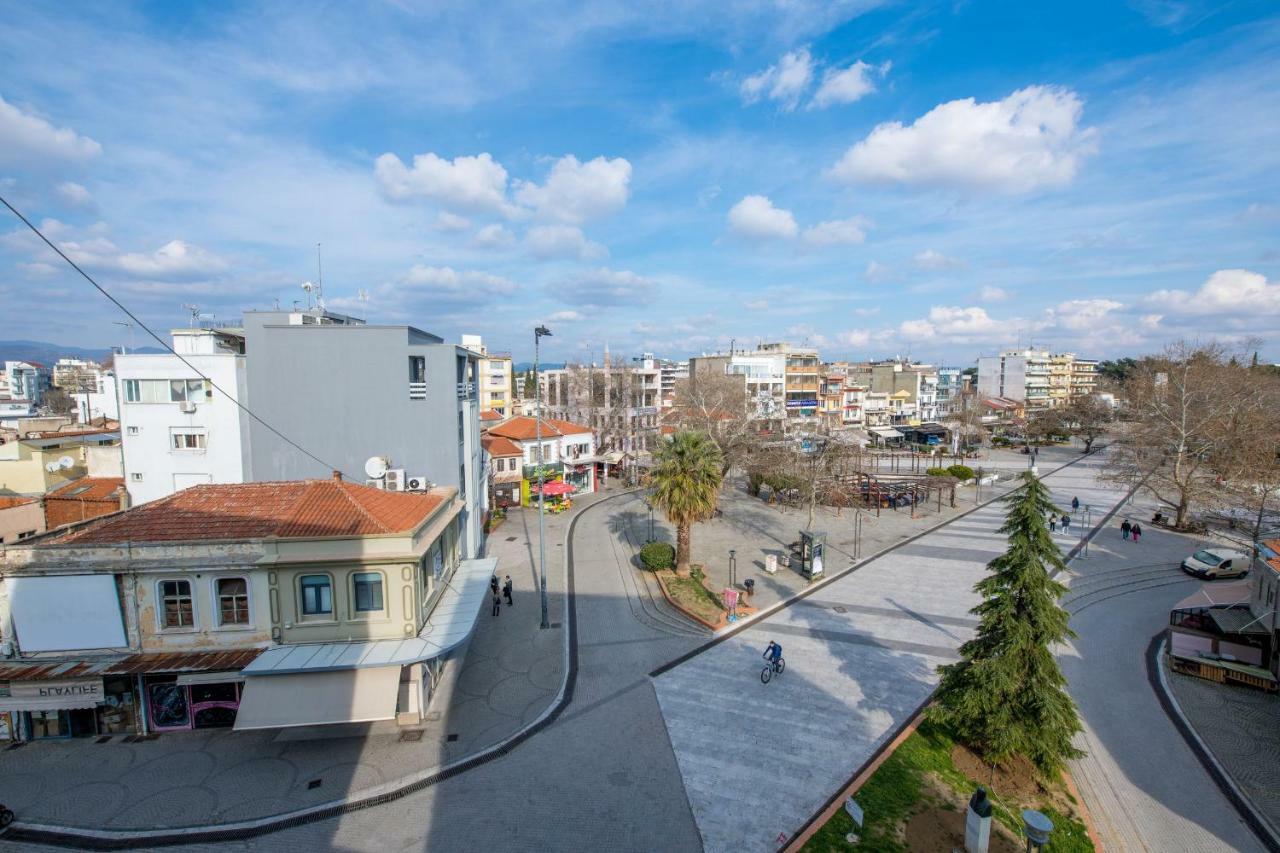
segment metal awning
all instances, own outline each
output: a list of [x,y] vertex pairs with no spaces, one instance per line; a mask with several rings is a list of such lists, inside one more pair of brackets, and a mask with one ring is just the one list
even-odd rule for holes
[[0,698],[0,713],[10,712],[64,710],[94,708],[100,703],[102,698],[70,697],[61,697],[27,698],[7,697]]
[[883,438],[903,438],[903,433],[890,427],[871,427],[869,431]]
[[394,720],[399,690],[401,667],[396,665],[341,671],[328,671],[252,677],[246,679],[234,726],[235,731]]
[[1251,595],[1251,581],[1245,580],[1228,583],[1204,584],[1195,592],[1174,606],[1175,610],[1218,607],[1249,602]]
[[404,640],[381,640],[302,644],[279,646],[267,650],[242,670],[245,677],[347,670],[395,665],[401,666],[428,660],[447,654],[466,640],[473,629],[488,588],[489,578],[498,570],[496,557],[462,561],[428,618],[418,637]]

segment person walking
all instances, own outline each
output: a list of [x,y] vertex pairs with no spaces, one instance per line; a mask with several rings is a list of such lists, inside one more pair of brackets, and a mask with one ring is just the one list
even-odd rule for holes
[[1134,542],[1139,542],[1142,531],[1140,524],[1134,523],[1131,528],[1132,538]]
[[506,599],[508,606],[513,606],[513,585],[510,575],[507,574],[502,589],[503,594]]
[[1072,508],[1072,514],[1078,512],[1080,505],[1078,497],[1073,497],[1071,504]]
[[1133,526],[1126,517],[1120,526],[1123,540],[1129,540]]
[[499,592],[499,581],[495,573],[494,575],[491,576],[490,587],[493,595],[497,595]]
[[1071,518],[1069,514],[1064,513],[1061,518],[1062,530],[1065,534],[1069,532],[1069,527],[1071,522]]
[[1057,523],[1057,518],[1055,514],[1050,514],[1048,521],[1049,527],[1051,534],[1056,533]]
[[495,618],[500,615],[501,605],[501,598],[495,589],[492,596],[492,614]]

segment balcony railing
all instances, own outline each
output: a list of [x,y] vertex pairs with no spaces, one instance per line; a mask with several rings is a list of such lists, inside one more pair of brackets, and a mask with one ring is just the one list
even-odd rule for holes
[[427,393],[427,383],[423,382],[409,382],[409,398],[419,400],[426,399]]
[[459,382],[457,385],[457,395],[459,399],[468,399],[474,396],[475,392],[475,382]]

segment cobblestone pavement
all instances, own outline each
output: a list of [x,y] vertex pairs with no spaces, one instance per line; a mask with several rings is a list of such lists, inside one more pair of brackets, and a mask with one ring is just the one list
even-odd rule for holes
[[1170,671],[1165,667],[1165,678],[1184,715],[1226,771],[1276,833],[1280,835],[1280,701],[1276,696],[1252,689],[1217,683]]
[[[1138,502],[1117,515],[1091,544],[1089,556],[1071,562],[1070,591],[1063,603],[1072,614],[1071,624],[1078,636],[1059,657],[1086,727],[1079,744],[1087,753],[1071,770],[1108,851],[1260,851],[1264,849],[1200,763],[1165,712],[1148,680],[1145,656],[1152,637],[1168,625],[1168,612],[1200,584],[1179,571],[1180,561],[1199,546],[1197,539],[1148,526],[1140,543],[1123,540],[1117,527],[1124,516],[1146,522],[1155,507]],[[1275,753],[1266,769],[1275,776]]]
[[[773,850],[823,805],[926,700],[937,684],[936,665],[956,659],[956,651],[977,624],[969,611],[978,601],[973,586],[1006,543],[997,532],[1005,509],[998,503],[986,506],[872,560],[659,675],[654,684],[706,851]],[[1101,460],[1092,456],[1046,477],[1061,505],[1068,506],[1073,495],[1098,508],[1116,503],[1123,494],[1097,480]],[[761,684],[761,650],[771,638],[782,643],[788,667],[768,684]],[[1076,536],[1062,536],[1064,551],[1076,542]]]
[[[0,798],[25,821],[95,828],[157,828],[229,822],[273,815],[334,800],[475,754],[505,739],[538,717],[556,699],[564,674],[564,633],[539,630],[540,609],[532,551],[536,546],[536,513],[518,510],[489,538],[488,555],[497,557],[499,573],[512,575],[515,605],[494,619],[486,604],[465,652],[450,661],[436,697],[420,741],[402,741],[394,722],[337,728],[238,733],[216,730],[164,734],[156,741],[126,744],[119,737],[103,745],[88,739],[37,742],[0,753]],[[548,517],[548,552],[551,619],[562,622],[563,572],[559,570],[567,517]]]

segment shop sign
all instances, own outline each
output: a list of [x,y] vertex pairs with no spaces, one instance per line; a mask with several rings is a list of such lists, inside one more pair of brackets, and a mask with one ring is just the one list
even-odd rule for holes
[[104,698],[103,680],[99,678],[82,678],[76,679],[37,681],[10,681],[10,694],[12,699],[65,699],[69,698],[90,700],[94,702],[101,702]]

